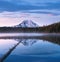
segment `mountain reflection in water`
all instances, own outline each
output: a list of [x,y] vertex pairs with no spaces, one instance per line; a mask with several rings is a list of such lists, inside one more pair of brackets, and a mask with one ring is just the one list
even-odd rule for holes
[[[49,62],[47,61],[52,62],[52,61],[55,62],[60,62],[60,35],[48,35],[50,34],[46,35],[47,34],[39,36],[31,37],[26,36],[28,37],[21,37],[17,36],[13,37],[15,36],[11,37],[11,35],[9,39],[9,37],[6,38],[5,36],[4,40],[11,40],[14,44],[13,43],[14,47],[17,43],[18,45],[16,47],[15,49],[12,45],[11,49],[7,50],[8,51],[4,53],[2,57],[5,55],[7,55],[6,59],[4,59],[4,62],[21,62],[19,61],[24,62],[28,62],[26,61],[31,62]],[[10,53],[8,56],[7,52],[11,52]],[[0,37],[0,40],[4,38]],[[2,53],[0,50],[0,55]],[[12,51],[10,50],[13,49]],[[0,48],[2,48],[1,46]],[[8,45],[7,46],[8,48]]]

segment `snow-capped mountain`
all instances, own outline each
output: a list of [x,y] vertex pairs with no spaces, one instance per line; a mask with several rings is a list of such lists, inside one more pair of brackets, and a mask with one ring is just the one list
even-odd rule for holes
[[15,26],[17,27],[38,27],[38,25],[34,22],[30,20],[24,20],[23,22],[18,25]]
[[25,46],[30,46],[36,43],[38,41],[35,39],[22,39],[24,40],[20,39],[17,39],[17,41],[18,41],[24,45]]

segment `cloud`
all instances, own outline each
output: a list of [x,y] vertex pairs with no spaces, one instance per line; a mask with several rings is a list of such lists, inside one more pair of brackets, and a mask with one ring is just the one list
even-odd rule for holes
[[60,4],[60,1],[58,0],[0,0],[0,26],[11,26],[16,25],[20,23],[24,20],[29,19],[27,20],[32,20],[38,24],[38,25],[42,26],[43,25],[50,24],[55,22],[59,22],[60,20],[60,6],[59,8]]
[[25,10],[36,9],[36,8],[39,9],[39,7],[38,6],[28,5],[24,5],[11,2],[7,1],[0,1],[0,11],[16,11]]
[[56,16],[60,15],[60,11],[56,10],[29,10],[24,12],[33,13],[44,14],[51,14]]
[[[18,24],[25,20],[31,20],[37,23],[39,26],[48,25],[52,23],[59,22],[60,20],[60,15],[56,16],[58,15],[47,14],[43,13],[39,14],[40,13],[36,13],[22,12],[19,11],[15,12],[9,12],[5,11],[5,12],[0,13],[0,26],[13,26]],[[53,11],[52,10],[52,12],[53,12]]]
[[55,0],[51,1],[47,1],[47,0],[46,1],[42,0],[44,1],[37,0],[33,1],[35,0],[32,1],[26,0],[0,0],[0,11],[17,11],[26,10],[30,10],[43,9],[47,9],[51,10],[52,9],[56,10],[60,10],[60,6],[59,8],[60,4],[59,0],[58,1],[56,0],[56,2],[53,1]]

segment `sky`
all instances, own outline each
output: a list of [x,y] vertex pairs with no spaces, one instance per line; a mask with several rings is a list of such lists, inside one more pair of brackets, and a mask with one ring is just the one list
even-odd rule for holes
[[27,20],[31,20],[36,23],[40,26],[42,26],[52,24],[58,22],[60,22],[60,0],[0,0],[0,27],[5,26],[13,26],[21,23],[22,21]]

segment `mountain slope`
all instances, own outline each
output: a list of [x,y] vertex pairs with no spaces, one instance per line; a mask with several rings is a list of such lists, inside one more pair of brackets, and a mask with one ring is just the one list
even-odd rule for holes
[[15,26],[17,27],[38,27],[38,25],[32,21],[30,20],[24,20],[23,22],[18,25]]
[[50,25],[41,27],[40,29],[39,27],[39,31],[44,32],[57,32],[55,33],[60,32],[60,22],[56,22],[58,23],[54,23]]

